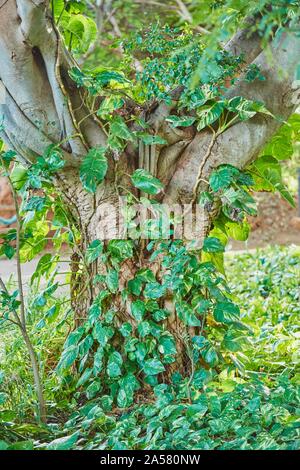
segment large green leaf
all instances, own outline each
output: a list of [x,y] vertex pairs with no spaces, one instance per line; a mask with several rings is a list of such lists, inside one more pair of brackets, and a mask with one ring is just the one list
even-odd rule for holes
[[72,36],[73,42],[73,46],[79,48],[81,53],[86,52],[90,46],[95,40],[97,37],[97,27],[95,23],[92,19],[80,14],[70,16],[69,22],[66,27],[66,29]]
[[201,109],[197,111],[197,130],[200,131],[206,127],[214,123],[221,115],[224,109],[224,103],[222,102],[216,102],[213,104],[206,105],[201,108]]
[[151,359],[149,359],[144,362],[143,370],[146,376],[147,375],[156,375],[163,372],[165,369],[164,365],[162,363],[159,359],[155,358]]
[[85,257],[87,264],[90,264],[94,262],[101,254],[103,249],[103,245],[102,241],[98,240],[94,240],[88,247],[86,251]]
[[152,174],[143,169],[138,169],[132,174],[131,178],[133,185],[137,188],[144,192],[149,194],[154,195],[158,194],[163,188],[163,184],[160,181],[160,180],[151,175]]
[[76,432],[71,435],[56,439],[52,441],[47,445],[47,449],[50,450],[69,450],[73,448],[77,441],[79,437],[79,432]]
[[120,353],[116,351],[114,351],[114,352],[110,354],[108,361],[107,368],[107,372],[109,377],[114,378],[120,376],[122,372],[121,371],[121,366],[123,362],[123,361],[122,357]]
[[176,128],[177,127],[188,127],[192,125],[196,120],[196,118],[191,116],[185,116],[169,115],[171,116],[167,117],[166,121],[170,123],[172,127]]
[[196,315],[194,310],[188,303],[184,302],[176,303],[176,309],[178,316],[183,323],[188,326],[196,327],[201,325],[201,323],[199,319]]
[[125,122],[120,115],[113,118],[113,119],[110,126],[110,136],[114,138],[115,137],[122,139],[126,141],[132,141],[133,139],[133,135],[129,129],[128,128]]
[[108,166],[107,159],[105,155],[106,148],[102,147],[91,149],[85,157],[81,164],[80,169],[80,178],[85,189],[92,193],[96,193],[97,185],[102,182],[107,172]]
[[142,302],[144,301],[138,299],[137,301],[132,302],[131,308],[131,312],[133,316],[137,321],[141,321],[142,320],[145,313],[145,302]]
[[232,183],[240,174],[239,170],[233,166],[229,165],[221,165],[215,170],[210,174],[209,183],[211,188],[214,192],[218,192],[219,190],[228,188]]
[[284,199],[286,199],[291,205],[291,206],[295,207],[295,202],[292,196],[284,184],[282,178],[281,167],[278,161],[273,157],[268,155],[264,155],[258,159],[253,163],[253,167],[256,173],[258,174],[261,181],[258,180],[257,183],[258,189],[262,189],[272,191],[278,191]]
[[239,321],[240,311],[238,306],[231,302],[227,301],[228,302],[217,302],[214,308],[214,312],[213,312],[215,320],[218,322],[225,323],[233,323]]
[[218,238],[214,237],[206,237],[203,244],[203,251],[209,253],[213,253],[224,252],[225,250],[224,246]]

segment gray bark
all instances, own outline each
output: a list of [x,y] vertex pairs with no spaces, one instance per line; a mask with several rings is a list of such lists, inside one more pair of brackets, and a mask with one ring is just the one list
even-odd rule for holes
[[[57,178],[57,183],[79,218],[83,229],[88,232],[88,239],[97,238],[101,205],[105,202],[116,203],[117,199],[113,184],[115,176],[113,157],[109,162],[109,169],[106,179],[99,187],[94,197],[82,189],[78,175],[78,165],[90,147],[105,145],[106,137],[97,119],[87,115],[91,112],[82,101],[82,90],[77,89],[68,76],[68,69],[75,64],[65,49],[53,24],[46,0],[8,0],[0,10],[0,77],[6,91],[6,103],[0,106],[0,112],[4,120],[3,139],[27,162],[33,161],[49,145],[65,139],[62,147],[67,165]],[[168,144],[158,150],[157,175],[166,185],[163,203],[190,202],[200,166],[205,179],[213,168],[223,163],[228,163],[242,168],[252,161],[279,126],[279,122],[269,117],[257,116],[246,122],[239,122],[217,138],[207,157],[207,150],[211,142],[211,131],[197,132],[191,128],[184,130],[172,129],[164,119],[176,106],[176,101],[169,107],[162,103],[153,112],[149,120],[156,132],[167,140]],[[250,84],[241,79],[229,93],[230,97],[239,95],[264,102],[273,113],[286,119],[294,111],[299,95],[299,83],[294,80],[300,52],[300,37],[292,33],[285,33],[280,39],[276,39],[270,46],[274,61],[261,50],[260,39],[256,33],[251,34],[250,25],[240,32],[226,45],[226,49],[235,53],[244,53],[247,61],[258,64],[266,78],[265,82],[257,81]],[[125,159],[120,158],[119,169],[129,174],[138,164],[138,152],[128,151]],[[202,232],[206,234],[210,222],[207,214]]]

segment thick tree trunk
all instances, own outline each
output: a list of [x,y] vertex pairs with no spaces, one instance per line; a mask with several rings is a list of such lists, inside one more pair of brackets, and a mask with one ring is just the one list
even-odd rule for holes
[[[106,208],[117,206],[120,196],[116,190],[116,162],[112,156],[109,160],[109,169],[104,182],[98,187],[95,195],[89,194],[82,188],[78,174],[80,162],[90,148],[105,144],[106,138],[98,121],[89,115],[90,111],[82,102],[79,89],[74,85],[69,77],[68,72],[73,63],[61,41],[48,8],[48,1],[38,0],[9,0],[2,4],[0,12],[0,78],[5,90],[5,103],[0,103],[0,113],[3,118],[1,136],[10,148],[15,149],[21,159],[30,165],[51,144],[60,144],[67,166],[56,176],[56,184],[77,221],[82,237],[81,246],[75,251],[73,260],[72,293],[77,321],[85,317],[97,293],[91,282],[92,276],[103,269],[96,263],[83,272],[77,270],[78,263],[89,244],[96,239],[116,239],[114,214]],[[206,180],[213,168],[225,163],[243,168],[255,158],[268,140],[280,126],[279,122],[269,117],[256,116],[247,122],[239,122],[214,140],[209,129],[199,132],[192,128],[178,130],[171,128],[165,119],[176,107],[176,100],[170,107],[161,102],[147,118],[153,131],[167,140],[168,144],[158,149],[155,171],[166,187],[161,201],[171,206],[178,203],[189,203],[193,197],[193,191],[201,179]],[[242,31],[227,45],[227,49],[235,53],[245,53],[248,61],[259,66],[267,80],[247,83],[241,78],[235,87],[228,92],[228,96],[240,96],[264,102],[269,110],[286,120],[299,102],[299,81],[295,81],[300,53],[300,37],[292,33],[286,33],[272,43],[268,55],[261,51],[259,35]],[[118,160],[118,174],[127,175],[140,166],[138,151],[127,147],[126,154]],[[121,265],[121,282],[125,285],[138,268],[148,265],[141,244],[139,260],[135,263]],[[168,325],[178,339],[178,348],[183,350],[181,327],[173,311]],[[196,238],[201,241],[208,232],[211,225],[211,214],[205,212]],[[117,182],[122,186],[128,186],[128,177],[124,176]],[[174,310],[172,297],[164,300],[170,309]],[[125,317],[130,319],[130,310],[125,310]]]

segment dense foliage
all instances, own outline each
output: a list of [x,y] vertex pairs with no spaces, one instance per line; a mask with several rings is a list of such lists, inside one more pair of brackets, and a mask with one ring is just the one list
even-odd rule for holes
[[45,365],[44,378],[50,418],[48,427],[44,428],[36,425],[31,418],[33,394],[30,369],[23,362],[25,352],[21,337],[15,329],[7,329],[2,333],[6,351],[6,359],[2,360],[0,430],[1,447],[5,450],[10,444],[11,448],[88,449],[102,448],[113,449],[299,449],[299,424],[296,417],[299,412],[299,356],[299,282],[300,254],[298,248],[272,248],[250,253],[226,255],[226,265],[230,284],[242,309],[242,319],[251,331],[238,359],[245,365],[239,370],[229,365],[216,372],[205,369],[195,375],[191,382],[179,376],[174,376],[172,385],[159,385],[154,388],[155,396],[151,399],[139,394],[136,404],[128,410],[121,410],[113,406],[111,396],[107,395],[87,398],[82,390],[74,393],[77,377],[61,378],[55,370],[70,318],[65,307],[55,319],[48,318],[42,328],[40,308],[32,311],[30,328],[41,363]]
[[[180,449],[291,449],[299,446],[296,418],[298,399],[296,364],[299,264],[298,249],[271,251],[227,260],[229,279],[224,264],[225,247],[230,238],[245,241],[249,234],[248,216],[256,214],[254,191],[277,191],[292,205],[296,204],[282,178],[281,160],[292,158],[295,143],[300,142],[300,116],[294,113],[287,122],[271,113],[262,102],[238,96],[228,97],[227,92],[242,73],[248,83],[266,80],[258,67],[246,64],[245,57],[233,55],[224,49],[224,43],[249,14],[257,19],[252,28],[259,31],[263,45],[272,37],[280,37],[288,27],[293,29],[299,19],[298,2],[279,0],[270,9],[267,1],[190,2],[187,9],[167,9],[174,2],[166,2],[166,14],[159,12],[160,20],[145,28],[139,17],[141,5],[135,1],[116,2],[116,15],[111,10],[98,13],[96,2],[85,2],[52,0],[52,8],[56,28],[74,60],[69,72],[73,85],[81,90],[83,106],[88,108],[107,138],[106,146],[89,149],[82,160],[78,174],[85,192],[94,195],[107,174],[111,155],[117,164],[128,145],[163,146],[166,142],[147,121],[147,115],[158,102],[177,103],[167,120],[172,129],[194,127],[197,131],[210,130],[212,142],[237,122],[246,121],[259,114],[281,122],[280,129],[251,165],[243,170],[227,164],[214,168],[204,185],[200,168],[191,203],[199,203],[214,220],[201,248],[161,234],[162,207],[156,198],[164,189],[163,183],[146,169],[139,168],[129,175],[130,189],[122,187],[120,174],[116,176],[115,189],[127,202],[126,220],[132,236],[128,240],[93,241],[83,248],[81,229],[54,182],[65,165],[62,142],[50,146],[29,166],[23,166],[16,152],[1,147],[0,162],[13,192],[17,215],[17,226],[1,235],[0,255],[26,263],[41,254],[29,287],[25,287],[19,272],[17,286],[1,282],[0,319],[5,352],[0,379],[0,448],[97,449],[155,448]],[[88,288],[97,292],[83,317],[75,320],[69,297],[63,288],[69,285],[78,300]],[[44,394],[48,410],[48,425],[35,424],[33,414],[45,421],[41,404],[38,410],[29,364],[23,364],[26,352],[23,340],[29,353],[34,374],[42,379],[36,389]],[[131,262],[137,264],[142,250],[147,252],[148,267],[142,267],[123,285],[120,281],[123,266]],[[163,304],[166,295],[172,296],[177,316],[184,326],[179,334],[169,327],[171,312]],[[142,226],[135,223],[137,203],[150,209],[154,216]],[[65,271],[61,266],[70,266],[66,247],[76,253],[77,270]],[[132,321],[128,321],[121,307],[129,303]],[[83,274],[88,278],[82,290],[76,288]],[[95,273],[92,268],[100,261],[105,270]],[[180,345],[184,364],[177,368]],[[155,272],[153,265],[158,259],[160,272]],[[51,252],[43,253],[50,240]],[[250,274],[240,281],[243,270]]]

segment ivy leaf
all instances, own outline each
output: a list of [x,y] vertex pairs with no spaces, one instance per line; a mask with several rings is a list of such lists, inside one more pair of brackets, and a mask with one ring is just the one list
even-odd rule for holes
[[76,432],[71,435],[56,439],[52,441],[47,445],[47,449],[50,450],[69,450],[73,448],[77,441],[79,436],[79,432]]
[[221,115],[224,109],[224,103],[222,102],[216,102],[216,103],[203,106],[200,110],[197,111],[197,115],[198,119],[197,124],[197,130],[200,131],[206,127],[214,123]]
[[239,177],[240,173],[238,169],[233,166],[229,165],[222,165],[212,172],[209,179],[209,184],[211,188],[214,192],[218,192],[220,189],[224,189],[228,188],[235,179],[235,178]]
[[113,119],[110,126],[110,136],[115,137],[122,139],[126,141],[130,140],[131,142],[133,139],[133,135],[129,129],[128,128],[125,122],[121,116],[117,116],[113,118]]
[[121,370],[121,366],[123,362],[123,361],[122,357],[120,353],[116,351],[114,351],[114,352],[110,354],[108,361],[107,370],[109,377],[114,378],[119,376],[122,374]]
[[81,376],[76,384],[76,388],[78,388],[86,383],[89,379],[93,371],[92,369],[88,368],[87,368]]
[[73,46],[80,47],[80,51],[83,53],[87,51],[90,46],[97,37],[97,27],[95,23],[92,19],[80,14],[72,15],[69,22],[66,27],[67,31],[72,34],[73,40]]
[[177,128],[178,127],[188,127],[192,125],[196,120],[196,118],[191,116],[181,116],[171,115],[165,119],[165,120],[171,124],[171,127]]
[[149,283],[146,285],[144,293],[145,297],[149,298],[150,299],[157,299],[163,296],[165,292],[165,287],[157,282],[152,282],[154,283]]
[[[102,86],[106,86],[110,84],[113,81],[121,84],[126,83],[130,83],[121,73],[111,70],[102,70],[97,73],[95,77],[96,81]],[[113,97],[115,98],[112,99],[117,100],[115,99],[120,100],[120,98]]]
[[132,302],[131,307],[131,312],[133,316],[137,321],[141,321],[143,318],[145,311],[145,306],[144,302],[140,300],[135,300],[137,301]]
[[225,225],[226,234],[235,240],[241,241],[245,241],[248,239],[250,231],[250,225],[247,221],[243,221],[242,223],[233,222],[231,221],[227,221]]
[[57,366],[57,371],[64,370],[68,370],[75,361],[77,359],[79,350],[77,346],[72,346],[64,351],[59,362]]
[[102,147],[91,149],[85,157],[81,164],[80,169],[80,178],[84,187],[88,192],[95,193],[97,188],[97,185],[102,182],[107,172],[108,166],[107,159],[105,155],[106,148]]
[[153,135],[145,133],[139,133],[138,135],[138,139],[139,137],[145,145],[156,145],[154,144],[162,145],[167,144],[167,141],[161,137],[157,135]]
[[174,355],[176,355],[177,351],[175,342],[174,338],[171,334],[167,333],[165,333],[160,337],[159,342],[159,346],[158,348],[159,352],[165,356]]
[[93,399],[97,394],[100,391],[101,387],[101,383],[99,380],[95,380],[87,387],[86,391],[86,395],[89,400]]
[[206,237],[204,241],[203,248],[202,248],[204,252],[211,253],[224,252],[225,250],[224,246],[218,238],[214,237]]
[[138,331],[139,335],[143,338],[146,336],[150,334],[151,330],[151,325],[146,321],[142,321],[138,326]]
[[259,175],[262,180],[262,184],[260,187],[260,182],[258,182],[258,186],[262,189],[274,191],[278,191],[282,196],[285,199],[290,203],[292,207],[295,207],[295,202],[292,196],[284,184],[282,178],[281,167],[278,161],[273,157],[268,155],[264,155],[258,159],[253,163],[253,166]]
[[113,269],[110,269],[106,277],[106,284],[108,288],[112,293],[116,293],[118,289],[119,285],[119,276],[117,271]]
[[85,257],[87,264],[90,264],[94,262],[101,254],[103,249],[103,245],[102,241],[98,240],[94,240],[89,246],[87,249],[85,256]]
[[121,98],[117,96],[112,95],[107,97],[106,97],[102,103],[98,111],[97,110],[97,115],[101,117],[102,119],[106,119],[117,109],[121,108],[124,104],[124,100]]
[[178,314],[178,317],[182,320],[185,325],[194,327],[199,326],[201,326],[201,323],[199,319],[195,314],[194,310],[185,302],[181,302],[176,304],[176,310]]
[[217,352],[213,346],[209,343],[203,350],[202,348],[201,354],[204,360],[212,367],[216,366],[219,361],[218,355]]
[[119,390],[117,398],[117,403],[120,408],[124,408],[129,406],[133,403],[134,392],[140,388],[139,382],[133,374],[129,374],[123,378],[119,381]]
[[161,361],[159,359],[155,358],[151,359],[149,359],[144,362],[143,371],[147,377],[148,376],[156,375],[163,372],[164,372],[165,368]]
[[263,103],[256,101],[248,100],[242,97],[235,97],[231,99],[226,103],[226,108],[231,112],[237,113],[241,121],[245,121],[253,117],[258,113],[265,114],[274,117],[272,113],[265,107]]
[[119,261],[122,261],[126,259],[131,258],[133,255],[133,242],[130,240],[111,240],[108,245],[108,250],[114,258],[115,258]]
[[238,306],[231,302],[227,301],[228,302],[217,302],[214,308],[213,314],[216,321],[222,323],[233,323],[239,321],[240,311]]
[[160,180],[151,175],[152,174],[143,169],[138,169],[131,175],[131,179],[134,186],[144,192],[148,194],[155,195],[159,193],[163,188],[163,184],[160,181]]
[[132,332],[132,327],[130,323],[128,322],[126,322],[121,325],[120,330],[119,330],[123,337],[129,337]]

